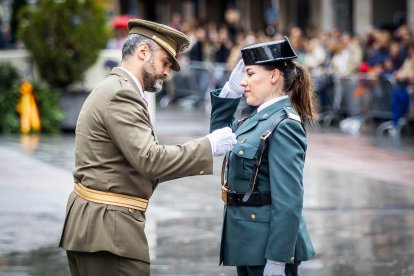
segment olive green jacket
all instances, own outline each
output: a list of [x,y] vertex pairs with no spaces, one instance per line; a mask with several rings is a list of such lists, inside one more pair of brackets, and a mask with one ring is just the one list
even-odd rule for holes
[[272,204],[258,207],[234,206],[225,206],[222,233],[220,260],[224,265],[241,266],[265,265],[267,259],[289,263],[308,260],[315,254],[302,213],[304,192],[303,185],[303,172],[305,155],[307,144],[306,135],[295,111],[292,107],[289,99],[283,99],[265,108],[259,112],[255,112],[237,128],[233,121],[239,99],[218,98],[220,90],[212,92],[212,104],[211,131],[226,126],[232,127],[236,134],[238,142],[228,154],[228,165],[225,176],[229,189],[238,192],[246,192],[250,181],[261,135],[270,128],[273,122],[282,115],[288,116],[278,126],[269,139],[269,144],[266,155],[260,167],[257,181],[259,191],[270,191]]
[[[137,86],[127,72],[119,68],[114,68],[109,76],[94,89],[88,97],[83,106],[78,119],[76,130],[74,181],[92,189],[150,199],[158,183],[180,177],[204,174],[212,174],[213,160],[210,143],[207,137],[196,139],[181,145],[164,146],[159,144],[153,130],[148,111]],[[86,252],[108,251],[120,256],[150,262],[147,241],[144,233],[145,213],[127,208],[89,202],[72,193],[69,197],[65,222],[60,244],[66,250]]]

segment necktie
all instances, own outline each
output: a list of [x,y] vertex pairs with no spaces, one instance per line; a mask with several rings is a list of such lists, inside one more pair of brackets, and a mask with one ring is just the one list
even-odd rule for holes
[[146,106],[148,106],[148,102],[143,96],[143,101],[145,102]]

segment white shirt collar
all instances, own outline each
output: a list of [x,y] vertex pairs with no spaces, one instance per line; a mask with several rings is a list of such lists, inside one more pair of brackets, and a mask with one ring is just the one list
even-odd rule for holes
[[128,70],[127,69],[122,67],[117,67],[119,68],[126,72],[133,80],[137,86],[141,95],[144,100],[145,98],[145,97],[143,89],[140,83],[136,77]]
[[259,112],[265,108],[281,100],[288,98],[288,95],[284,95],[286,96],[282,96],[275,98],[272,99],[267,101],[258,107],[257,112]]

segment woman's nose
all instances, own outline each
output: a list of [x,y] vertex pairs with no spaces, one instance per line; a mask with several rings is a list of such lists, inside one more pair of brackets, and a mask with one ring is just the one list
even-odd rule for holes
[[247,85],[247,79],[245,74],[242,79],[240,84],[242,87],[246,87]]

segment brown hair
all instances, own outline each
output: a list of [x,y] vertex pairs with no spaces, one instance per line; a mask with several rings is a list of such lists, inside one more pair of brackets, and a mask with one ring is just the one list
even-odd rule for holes
[[289,95],[293,106],[298,113],[300,117],[303,124],[307,121],[313,122],[315,114],[313,103],[314,91],[313,82],[309,73],[305,68],[294,61],[289,60],[287,61],[283,61],[270,64],[264,65],[267,70],[277,69],[281,71],[284,78],[284,82],[283,91],[288,95]]

